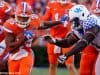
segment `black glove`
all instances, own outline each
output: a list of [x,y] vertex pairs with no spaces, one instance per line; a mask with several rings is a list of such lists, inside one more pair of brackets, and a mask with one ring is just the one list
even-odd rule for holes
[[49,42],[50,43],[55,43],[56,40],[49,35],[45,35],[44,37],[43,35],[44,40]]
[[62,64],[69,58],[65,55],[60,55],[58,59],[58,62]]

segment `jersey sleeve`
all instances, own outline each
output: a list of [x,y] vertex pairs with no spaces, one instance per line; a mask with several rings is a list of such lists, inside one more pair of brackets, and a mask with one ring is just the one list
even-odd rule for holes
[[14,25],[13,21],[9,20],[8,20],[4,23],[3,27],[5,32],[12,33],[13,33],[14,26],[13,23]]

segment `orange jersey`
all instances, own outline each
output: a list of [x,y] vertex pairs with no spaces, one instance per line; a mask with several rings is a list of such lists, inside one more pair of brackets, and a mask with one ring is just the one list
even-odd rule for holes
[[6,2],[2,1],[0,5],[0,24],[3,24],[7,11],[8,13],[11,9],[11,6]]
[[86,53],[89,54],[87,53],[92,54],[98,54],[98,51],[95,49],[97,48],[95,48],[91,45],[89,46],[87,46],[82,52],[82,53]]
[[49,3],[48,1],[48,4],[46,8],[46,11],[43,17],[42,16],[42,20],[45,20],[43,21],[51,19],[52,17],[51,11],[56,7],[54,6],[58,7],[58,2],[54,1],[50,1]]
[[[12,19],[7,20],[4,24],[4,28],[5,32],[14,34],[15,37],[17,37],[19,33],[25,32],[24,31],[24,29],[23,29],[18,27],[14,19],[10,18]],[[26,28],[25,29],[26,30],[31,30],[35,27],[37,26],[35,25],[39,25],[40,21],[39,23],[39,19],[35,19],[33,17],[28,27]],[[25,50],[29,50],[30,49],[32,40],[27,40],[25,44],[23,44],[23,47],[27,49]],[[35,32],[34,33],[35,35]]]
[[[55,1],[48,3],[47,10],[44,16],[43,15],[43,20],[49,20],[50,19],[54,21],[58,21],[64,14],[68,13],[68,10],[74,5],[71,3],[67,3],[67,4],[63,6],[59,3]],[[62,25],[60,25],[53,27],[50,29],[50,33],[52,36],[56,38],[56,37],[59,38],[64,38],[69,30],[70,30],[70,24],[68,23],[66,23],[66,26]],[[55,8],[55,6],[56,6],[56,7]]]

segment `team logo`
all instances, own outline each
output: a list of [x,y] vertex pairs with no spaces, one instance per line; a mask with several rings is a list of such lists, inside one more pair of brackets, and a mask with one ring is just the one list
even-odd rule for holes
[[73,11],[76,13],[78,13],[82,12],[82,9],[81,8],[77,8]]

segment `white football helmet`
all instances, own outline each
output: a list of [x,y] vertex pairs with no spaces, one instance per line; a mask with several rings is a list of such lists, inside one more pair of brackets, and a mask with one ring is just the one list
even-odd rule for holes
[[89,16],[90,13],[87,8],[83,5],[76,5],[72,7],[69,11],[69,17],[70,21],[74,19],[75,18],[79,18],[79,20],[83,21],[85,19]]
[[31,20],[32,10],[30,5],[25,2],[23,2],[19,5],[18,5],[15,11],[15,20],[17,24],[20,28],[24,28],[28,26]]
[[64,4],[68,3],[70,0],[58,0],[59,3]]

